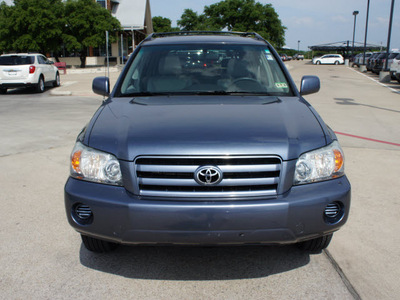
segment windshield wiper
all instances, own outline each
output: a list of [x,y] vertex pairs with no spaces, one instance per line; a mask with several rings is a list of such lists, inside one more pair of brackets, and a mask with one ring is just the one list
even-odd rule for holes
[[226,93],[229,95],[245,95],[262,96],[271,96],[271,94],[267,92],[254,92],[238,91],[230,91]]
[[169,92],[134,92],[136,93],[132,93],[122,94],[121,97],[141,97],[158,96],[169,96],[173,94]]
[[243,95],[262,96],[271,96],[271,94],[266,92],[257,92],[235,91],[228,91],[218,90],[216,91],[188,91],[166,92],[140,92],[124,94],[120,95],[123,97],[139,97],[162,96],[171,96],[192,95],[235,95],[239,96]]

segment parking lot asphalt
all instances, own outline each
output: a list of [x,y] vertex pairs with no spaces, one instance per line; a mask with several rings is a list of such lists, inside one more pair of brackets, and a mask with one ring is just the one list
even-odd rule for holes
[[[393,83],[383,86],[371,80],[375,76],[362,74],[346,66],[314,66],[305,61],[287,63],[291,73],[298,86],[302,75],[318,75],[321,80],[321,92],[306,97],[338,135],[346,156],[346,172],[352,184],[352,206],[349,221],[334,237],[327,251],[320,254],[303,253],[293,246],[275,247],[218,247],[202,248],[174,247],[121,247],[112,253],[99,255],[88,252],[81,244],[79,235],[67,225],[63,203],[63,186],[68,176],[68,158],[76,136],[101,103],[102,97],[91,93],[91,82],[94,77],[106,75],[102,68],[89,73],[69,72],[61,77],[62,86],[56,89],[49,89],[43,94],[32,94],[22,91],[12,91],[0,97],[0,163],[2,167],[0,174],[0,198],[4,208],[0,212],[1,243],[0,248],[0,298],[7,299],[35,298],[62,299],[77,297],[88,299],[106,299],[118,297],[129,299],[339,299],[395,299],[400,293],[400,288],[397,282],[400,275],[400,239],[397,233],[400,221],[397,216],[400,202],[399,176],[400,160],[400,85]],[[115,83],[118,73],[117,70],[110,72],[111,86]]]
[[335,131],[345,152],[346,160],[346,172],[352,185],[352,206],[349,221],[339,232],[334,235],[334,240],[328,250],[344,273],[363,299],[393,299],[400,293],[400,287],[396,282],[400,275],[400,239],[397,233],[400,223],[398,216],[400,201],[400,189],[398,171],[400,167],[400,85],[393,81],[385,86],[377,82],[378,76],[369,73],[363,74],[352,68],[341,66],[318,66],[293,62],[291,73],[298,84],[302,74],[310,74],[319,76],[321,81],[321,92],[306,97],[324,119]]
[[96,96],[92,91],[92,80],[96,77],[102,76],[106,76],[110,78],[111,87],[115,84],[118,77],[122,68],[120,67],[112,67],[108,69],[103,67],[101,68],[75,69],[71,70],[67,70],[67,74],[61,74],[61,86],[50,91],[50,94],[54,96]]

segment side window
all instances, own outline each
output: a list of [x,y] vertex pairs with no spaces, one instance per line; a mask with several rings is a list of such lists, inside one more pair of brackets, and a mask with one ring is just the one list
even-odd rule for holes
[[46,64],[46,62],[44,58],[45,57],[40,56],[36,57],[38,58],[38,63],[41,64]]

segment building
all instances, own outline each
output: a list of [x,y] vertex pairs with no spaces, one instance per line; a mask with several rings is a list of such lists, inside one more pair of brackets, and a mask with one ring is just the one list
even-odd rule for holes
[[[124,56],[128,54],[149,34],[153,32],[152,19],[150,5],[150,0],[97,0],[95,1],[111,12],[113,16],[119,20],[124,31],[123,33],[122,44],[124,49],[122,55]],[[119,56],[121,56],[120,50],[118,50]]]
[[[118,38],[118,43],[112,44],[109,49],[109,53],[112,62],[123,63],[123,59],[127,57],[142,40],[149,34],[153,32],[152,18],[149,0],[94,0],[103,7],[109,10],[113,16],[117,18],[121,24],[123,31]],[[98,49],[91,49],[88,57],[105,56],[105,46]],[[94,59],[89,58],[87,63]]]
[[[148,35],[153,32],[153,28],[150,5],[150,0],[93,0],[111,12],[112,15],[118,19],[124,31],[118,34],[117,38],[117,42],[108,46],[109,61],[111,65],[122,64],[127,57],[142,40]],[[86,66],[105,66],[106,44],[99,47],[89,47],[86,60]],[[78,67],[80,65],[80,61],[79,57],[72,57],[68,55],[64,55],[64,57],[60,57],[59,60],[67,63],[68,66]]]

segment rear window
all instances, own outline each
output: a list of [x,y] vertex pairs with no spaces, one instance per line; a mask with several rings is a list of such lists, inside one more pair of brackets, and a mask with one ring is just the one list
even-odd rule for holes
[[13,65],[26,65],[33,64],[34,62],[34,56],[20,56],[14,55],[16,56],[0,56],[0,65],[8,65],[6,66]]
[[292,94],[289,83],[275,57],[267,46],[235,45],[206,45],[176,45],[154,46],[143,46],[137,54],[117,92],[117,96],[131,96],[148,93],[185,94],[203,94],[207,93],[232,94],[254,94],[287,96]]

